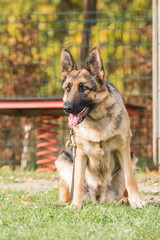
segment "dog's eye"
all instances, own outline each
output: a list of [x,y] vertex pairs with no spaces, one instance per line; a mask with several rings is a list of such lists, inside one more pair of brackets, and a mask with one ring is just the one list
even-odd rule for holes
[[87,90],[88,88],[88,87],[80,83],[79,86],[79,91],[82,91],[80,92]]
[[66,90],[69,94],[71,88],[69,84],[66,88]]

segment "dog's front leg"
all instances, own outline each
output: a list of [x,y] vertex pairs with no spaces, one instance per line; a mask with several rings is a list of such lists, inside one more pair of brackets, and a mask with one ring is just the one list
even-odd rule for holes
[[137,185],[134,174],[131,161],[130,151],[130,147],[128,146],[123,146],[120,151],[119,160],[121,167],[124,173],[125,179],[126,188],[128,192],[129,199],[130,205],[134,208],[140,207],[139,208],[143,207],[144,203],[141,200],[139,194]]
[[87,160],[87,156],[85,156],[82,150],[78,147],[77,146],[76,153],[75,163],[74,178],[73,198],[71,206],[74,207],[79,208],[77,209],[81,208],[82,204],[83,195],[84,191],[84,184],[85,172]]

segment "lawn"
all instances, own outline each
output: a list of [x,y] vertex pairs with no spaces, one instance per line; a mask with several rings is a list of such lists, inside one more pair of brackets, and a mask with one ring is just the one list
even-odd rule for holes
[[[114,204],[84,204],[82,209],[80,211],[72,210],[63,205],[56,204],[58,197],[58,191],[55,185],[53,189],[34,191],[9,189],[1,188],[0,193],[0,240],[6,240],[10,239],[19,240],[44,240],[42,239],[50,240],[50,239],[54,240],[59,239],[68,240],[72,239],[77,240],[85,239],[84,240],[120,239],[124,240],[137,239],[137,240],[144,239],[146,240],[151,239],[155,240],[160,238],[160,202],[153,202],[147,205],[142,209],[133,210],[130,206]],[[30,174],[36,179],[40,178],[38,175],[26,173],[10,173],[8,174],[0,172],[1,176],[1,182],[6,183],[19,177],[30,178]],[[43,175],[43,178],[51,177],[51,174],[47,175]],[[148,196],[151,193],[147,192]]]

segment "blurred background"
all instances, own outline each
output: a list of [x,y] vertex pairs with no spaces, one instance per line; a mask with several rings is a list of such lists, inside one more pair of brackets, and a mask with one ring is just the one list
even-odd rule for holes
[[[63,47],[68,48],[72,53],[79,66],[83,66],[89,49],[95,46],[99,47],[105,70],[106,77],[115,85],[122,95],[124,101],[130,112],[131,127],[133,135],[131,142],[131,148],[139,158],[139,164],[142,168],[151,167],[153,162],[152,155],[152,0],[106,0],[102,1],[98,0],[86,0],[82,1],[70,0],[0,0],[0,103],[17,101],[21,102],[26,101],[58,101],[62,99],[62,94],[60,76],[60,52]],[[38,143],[48,142],[48,140],[39,137],[43,131],[42,126],[53,126],[55,135],[51,133],[48,129],[48,139],[55,139],[59,142],[55,142],[50,147],[55,148],[55,152],[52,148],[44,155],[53,156],[57,156],[58,152],[64,149],[69,130],[67,124],[67,119],[62,112],[49,111],[49,115],[46,111],[33,112],[11,111],[6,112],[0,108],[0,168],[7,165],[13,169],[21,165],[22,169],[29,168],[37,169],[36,161],[44,157],[38,153],[45,149]],[[22,161],[26,162],[23,167]],[[55,113],[57,117],[54,118]]]

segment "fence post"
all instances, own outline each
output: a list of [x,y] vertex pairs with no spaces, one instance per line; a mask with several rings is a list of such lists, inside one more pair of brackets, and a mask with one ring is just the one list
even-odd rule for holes
[[157,114],[158,132],[157,130],[158,134],[158,138],[157,141],[158,141],[157,145],[158,149],[158,156],[157,163],[158,161],[159,173],[160,171],[160,0],[158,0],[158,75],[157,90]]
[[158,68],[158,50],[159,52],[158,43],[158,4],[159,6],[158,1],[160,0],[153,0],[152,5],[153,3],[152,10],[152,68],[153,66],[152,73],[152,105],[153,117],[152,115],[153,121],[153,161],[154,165],[157,165],[158,161],[157,159],[158,157],[157,153],[158,147],[157,145],[158,141],[157,142],[158,136],[158,123],[157,119],[158,103],[157,91],[158,87],[158,73],[159,75]]

